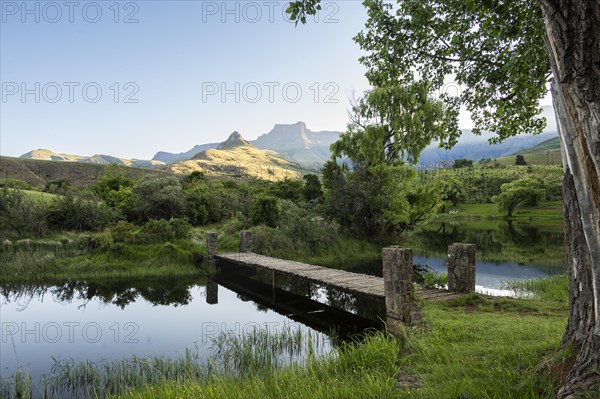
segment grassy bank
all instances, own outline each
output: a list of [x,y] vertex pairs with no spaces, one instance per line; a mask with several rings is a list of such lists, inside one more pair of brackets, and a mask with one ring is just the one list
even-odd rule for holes
[[[542,289],[534,299],[488,299],[475,295],[449,302],[430,302],[422,304],[426,328],[409,332],[405,337],[398,339],[379,333],[370,336],[362,343],[343,346],[329,356],[309,358],[304,364],[278,367],[267,373],[251,373],[240,376],[216,375],[199,382],[187,382],[165,381],[148,387],[132,390],[117,397],[130,399],[155,398],[277,398],[284,397],[307,398],[489,398],[497,397],[548,398],[554,397],[561,377],[562,365],[569,352],[558,352],[558,345],[566,324],[567,302],[547,296]],[[564,281],[560,290],[567,290]]]
[[[187,350],[177,359],[159,357],[133,358],[98,363],[66,361],[56,361],[52,372],[42,386],[53,397],[63,397],[65,392],[77,390],[86,397],[106,397],[126,399],[161,398],[408,398],[552,398],[556,393],[571,355],[568,350],[559,350],[559,341],[564,331],[567,315],[566,277],[557,277],[550,280],[523,283],[515,289],[532,289],[533,295],[526,299],[488,298],[473,294],[455,300],[421,303],[424,320],[423,325],[396,338],[381,332],[371,332],[360,342],[344,344],[328,352],[317,336],[292,330],[278,332],[252,331],[245,336],[221,335],[214,340],[209,359],[193,350]],[[4,398],[17,397],[18,389],[25,398],[32,385],[30,378],[19,370],[13,378],[3,379],[0,389]]]
[[0,255],[4,266],[0,270],[0,281],[53,281],[81,279],[126,278],[189,276],[198,275],[205,249],[198,244],[188,241],[183,241],[149,244],[100,243],[99,236],[92,236],[95,248],[90,248],[87,236],[63,242],[47,240],[22,241],[9,250],[4,249]]
[[[506,213],[498,210],[497,204],[491,203],[478,203],[476,204],[460,204],[455,207],[450,206],[446,208],[446,212],[438,214],[435,219],[437,221],[452,221],[468,219],[491,219],[508,220]],[[517,221],[530,221],[534,220],[553,221],[562,221],[563,213],[563,205],[561,201],[548,201],[535,206],[523,206],[516,208],[511,219]]]

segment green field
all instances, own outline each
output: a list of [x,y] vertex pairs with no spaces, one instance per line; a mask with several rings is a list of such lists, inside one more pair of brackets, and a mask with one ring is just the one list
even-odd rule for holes
[[55,194],[38,191],[28,190],[22,190],[28,197],[36,201],[48,203],[58,196]]
[[[506,213],[498,210],[498,205],[491,203],[486,204],[460,204],[455,207],[448,207],[445,213],[438,214],[435,219],[437,221],[446,220],[450,221],[454,220],[471,219],[507,219]],[[513,214],[512,220],[550,220],[561,221],[563,216],[563,206],[562,201],[550,201],[541,203],[537,206],[531,207],[527,206],[517,207]]]
[[[34,187],[40,188],[44,188],[48,183],[62,180],[66,181],[72,185],[79,187],[93,184],[109,165],[85,163],[40,160],[0,156],[0,180],[5,179],[14,179],[21,180]],[[145,175],[151,174],[156,175],[173,175],[169,172],[129,167],[120,167],[119,169],[127,176],[134,179],[138,179]]]
[[523,155],[528,165],[562,165],[562,158],[559,138],[556,137],[545,141],[533,147],[519,151],[509,156],[496,159],[499,164],[507,166],[510,165],[515,165],[516,155]]

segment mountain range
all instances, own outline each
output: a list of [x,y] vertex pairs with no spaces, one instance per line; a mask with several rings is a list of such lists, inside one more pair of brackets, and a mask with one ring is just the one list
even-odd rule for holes
[[[547,120],[547,126],[541,135],[524,135],[511,137],[498,144],[490,145],[488,140],[491,135],[474,136],[470,130],[464,128],[459,143],[449,150],[438,148],[437,144],[433,143],[424,150],[419,160],[419,164],[434,164],[444,162],[451,162],[456,159],[471,159],[475,161],[486,158],[494,159],[512,155],[522,150],[533,147],[558,135],[552,107],[544,106],[541,113]],[[310,131],[304,122],[298,122],[294,124],[276,124],[272,130],[249,142],[257,148],[275,151],[289,160],[306,166],[325,163],[330,157],[329,147],[339,136],[343,132],[331,131]],[[165,152],[159,152],[154,156],[153,160],[171,163],[191,158],[197,153],[210,148],[217,148],[218,143],[197,145],[189,151],[176,154]]]
[[168,172],[188,174],[194,171],[201,171],[208,175],[238,177],[250,176],[266,180],[282,180],[287,177],[293,179],[301,177],[303,169],[299,165],[289,161],[276,152],[257,148],[245,139],[236,131],[231,134],[227,140],[221,143],[215,148],[208,148],[194,155],[192,159],[179,161],[165,166]]
[[[331,131],[311,131],[303,121],[292,124],[276,124],[272,130],[259,136],[256,140],[248,141],[236,132],[224,143],[215,143],[199,144],[184,152],[176,153],[161,151],[156,153],[152,160],[123,159],[106,155],[83,156],[57,153],[44,149],[34,150],[22,155],[21,158],[102,164],[114,163],[125,166],[165,170],[182,173],[197,170],[203,165],[215,171],[219,169],[216,165],[217,160],[223,161],[223,168],[248,162],[254,165],[261,164],[265,167],[284,168],[296,168],[300,165],[307,167],[322,164],[330,158],[329,146],[337,140],[341,132]],[[426,148],[419,159],[419,163],[428,165],[447,162],[451,162],[456,159],[468,159],[477,160],[485,158],[495,159],[512,155],[558,136],[551,107],[543,107],[543,115],[547,118],[548,126],[541,135],[525,135],[511,137],[496,145],[489,145],[489,135],[475,136],[468,130],[463,130],[463,134],[458,144],[449,150],[441,149],[434,143]],[[224,144],[231,140],[235,145],[228,147]]]
[[52,151],[47,149],[38,149],[27,152],[18,158],[52,161],[74,162],[85,163],[98,164],[102,165],[113,164],[132,167],[148,169],[162,169],[166,163],[154,160],[147,160],[127,159],[106,155],[97,154],[90,157],[86,156],[58,153]]
[[[305,122],[298,122],[294,124],[276,124],[274,128],[269,132],[262,135],[255,140],[248,142],[260,149],[276,151],[291,161],[306,165],[324,162],[330,158],[329,146],[338,139],[341,132],[331,131],[324,131],[314,132],[306,128]],[[188,151],[177,153],[172,153],[161,151],[154,155],[153,160],[163,162],[168,164],[191,159],[197,154],[208,149],[216,149],[220,143],[198,144]]]

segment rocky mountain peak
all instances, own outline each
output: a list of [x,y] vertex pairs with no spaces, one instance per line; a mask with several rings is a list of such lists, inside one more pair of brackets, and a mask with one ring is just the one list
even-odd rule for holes
[[225,141],[223,142],[216,148],[220,150],[235,147],[246,145],[251,145],[248,141],[243,138],[239,132],[235,131],[229,136],[229,138]]

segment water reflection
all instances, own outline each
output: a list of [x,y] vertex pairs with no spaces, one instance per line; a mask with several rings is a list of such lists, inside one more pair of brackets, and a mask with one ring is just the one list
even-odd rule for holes
[[0,285],[0,294],[4,304],[19,302],[21,310],[25,310],[29,302],[38,297],[42,300],[45,295],[50,295],[56,302],[67,303],[75,302],[81,307],[85,307],[89,302],[96,301],[105,305],[114,305],[119,308],[123,309],[128,305],[139,300],[143,300],[155,306],[160,305],[177,306],[189,304],[192,299],[191,288],[198,285],[205,285],[206,278],[170,279],[160,279],[85,281],[71,281],[60,283],[44,283],[40,282],[28,283],[4,283]]
[[50,371],[54,359],[80,361],[109,361],[136,356],[162,356],[178,358],[186,348],[196,348],[200,355],[198,361],[205,362],[213,338],[224,332],[242,336],[256,328],[266,328],[276,331],[291,325],[327,343],[325,349],[342,341],[359,337],[369,328],[381,328],[376,309],[383,304],[371,304],[365,299],[346,297],[320,286],[307,286],[304,282],[283,278],[275,284],[256,275],[256,271],[248,270],[242,272],[221,273],[201,278],[82,281],[55,283],[0,284],[2,324],[2,339],[0,343],[1,377],[11,376],[18,368],[30,372],[35,382]]
[[499,263],[528,264],[546,271],[550,268],[552,274],[565,272],[565,263],[564,236],[561,224],[551,224],[545,225],[517,222],[499,222],[479,221],[475,222],[449,223],[449,222],[436,223],[421,227],[405,236],[403,245],[411,247],[417,255],[441,258],[445,256],[449,244],[458,242],[477,244],[477,260]]

